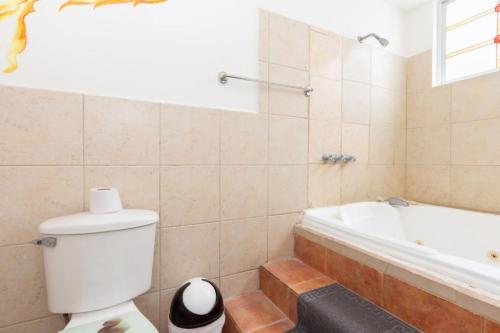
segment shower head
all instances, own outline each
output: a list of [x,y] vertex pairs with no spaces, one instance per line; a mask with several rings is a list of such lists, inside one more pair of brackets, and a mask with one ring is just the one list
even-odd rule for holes
[[360,36],[358,37],[358,41],[361,43],[366,39],[370,37],[374,37],[383,47],[387,47],[389,44],[390,43],[389,40],[385,39],[374,33],[371,33],[365,36]]

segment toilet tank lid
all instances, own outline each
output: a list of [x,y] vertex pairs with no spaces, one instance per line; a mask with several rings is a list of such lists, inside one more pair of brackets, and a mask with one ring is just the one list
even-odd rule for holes
[[50,235],[72,235],[96,233],[122,230],[134,228],[153,224],[158,222],[159,218],[157,213],[149,210],[130,210],[126,209],[115,213],[105,214],[94,214],[87,212],[53,218],[45,221],[41,224],[38,229],[41,234]]

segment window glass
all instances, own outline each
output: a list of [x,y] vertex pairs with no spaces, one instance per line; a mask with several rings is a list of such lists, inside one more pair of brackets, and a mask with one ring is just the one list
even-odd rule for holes
[[483,72],[490,71],[497,68],[497,54],[500,54],[500,46],[495,41],[496,36],[500,33],[500,20],[496,8],[499,4],[498,0],[451,0],[442,2],[442,25],[444,39],[437,45],[442,51],[442,58],[438,69],[441,73],[438,77],[447,82]]

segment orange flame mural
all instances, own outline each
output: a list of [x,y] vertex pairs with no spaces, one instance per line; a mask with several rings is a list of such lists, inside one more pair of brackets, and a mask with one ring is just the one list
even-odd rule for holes
[[[17,26],[8,51],[7,60],[7,67],[2,71],[5,73],[13,73],[18,67],[17,57],[26,49],[28,38],[27,34],[26,17],[35,11],[34,5],[38,0],[3,0],[5,1],[0,0],[0,23],[10,17],[15,17]],[[155,4],[165,2],[168,0],[68,0],[59,7],[60,11],[67,7],[72,6],[92,5],[95,8],[102,6],[118,4],[131,3],[135,6],[142,4]]]

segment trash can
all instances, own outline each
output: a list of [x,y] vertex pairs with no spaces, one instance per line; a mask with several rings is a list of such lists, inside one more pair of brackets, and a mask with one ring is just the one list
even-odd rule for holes
[[207,279],[199,278],[195,278],[186,282],[178,289],[173,298],[170,310],[169,319],[169,333],[221,333],[225,322],[224,307],[222,296],[217,286]]

